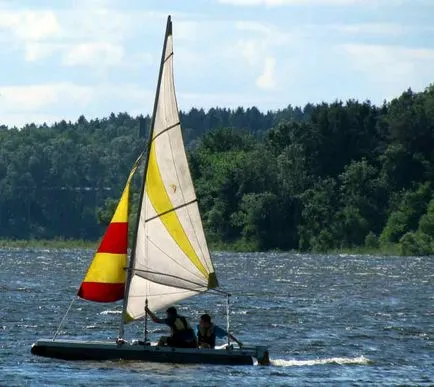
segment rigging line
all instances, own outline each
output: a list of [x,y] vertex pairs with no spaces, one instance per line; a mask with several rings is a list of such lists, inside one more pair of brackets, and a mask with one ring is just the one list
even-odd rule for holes
[[131,169],[136,168],[137,168],[139,164],[141,161],[141,160],[145,153],[143,150],[137,158],[133,165],[133,168]]
[[178,117],[178,122],[164,129],[154,136],[151,140],[152,142],[158,138],[161,135],[167,132],[172,129],[177,127],[180,123],[179,119]]
[[75,294],[71,302],[58,327],[52,339],[52,341],[55,341],[56,337],[57,337],[64,322],[73,304],[78,297]]
[[[172,212],[187,206],[196,202],[197,202],[197,199],[195,199],[188,202],[172,208],[149,218],[144,220],[146,223],[150,221]],[[183,228],[184,234],[185,232],[185,230]],[[183,227],[182,224],[180,225]],[[182,192],[182,189],[181,190]]]
[[156,244],[148,237],[147,238],[148,242],[152,244],[154,246],[162,253],[169,258],[169,259],[180,267],[187,272],[199,279],[201,279],[204,277],[200,277],[197,273],[195,273],[184,267],[178,262],[173,258],[165,252]]
[[[139,269],[134,269],[134,272],[144,273],[146,274],[147,273],[152,275],[156,275],[164,277],[168,277],[198,286],[202,288],[206,286],[205,285],[181,278],[181,277],[170,274],[163,273],[154,271]],[[158,282],[153,280],[152,280],[148,277],[142,277],[152,282]],[[168,286],[177,287],[179,286],[177,286],[162,284]],[[182,288],[184,287],[179,287]]]

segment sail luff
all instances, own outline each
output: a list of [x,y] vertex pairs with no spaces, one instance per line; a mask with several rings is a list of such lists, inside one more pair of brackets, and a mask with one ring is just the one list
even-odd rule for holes
[[135,229],[133,236],[133,242],[131,256],[128,265],[125,289],[125,297],[123,301],[123,308],[121,318],[121,323],[119,331],[119,337],[123,337],[124,329],[124,321],[129,319],[126,313],[127,304],[131,281],[133,274],[134,263],[136,250],[138,228],[140,220],[140,216],[142,209],[143,198],[145,189],[147,171],[152,143],[155,121],[155,117],[158,105],[159,96],[164,63],[168,36],[172,33],[172,27],[171,16],[169,15],[167,19],[166,29],[162,51],[159,73],[153,110],[148,138],[146,158],[143,174],[140,196]]

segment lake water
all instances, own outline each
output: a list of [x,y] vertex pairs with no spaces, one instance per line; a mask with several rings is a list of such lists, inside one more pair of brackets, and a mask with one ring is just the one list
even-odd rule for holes
[[[132,362],[70,362],[37,357],[30,354],[30,346],[37,338],[52,337],[76,292],[92,257],[91,250],[0,249],[0,386],[29,386],[52,385],[60,386],[175,385],[183,386],[264,385],[396,385],[434,385],[434,257],[388,257],[303,255],[286,253],[214,253],[213,257],[221,286],[232,293],[231,325],[234,333],[245,343],[269,345],[273,365],[236,367],[204,365],[178,365]],[[97,304],[78,300],[73,305],[61,330],[61,337],[97,339],[114,339],[117,335],[121,304]],[[221,326],[225,327],[225,299],[210,294],[191,298],[179,305],[180,312],[194,321],[207,310]],[[142,337],[144,325],[139,322],[127,326],[127,338]],[[164,327],[150,323],[153,340],[166,331]]]

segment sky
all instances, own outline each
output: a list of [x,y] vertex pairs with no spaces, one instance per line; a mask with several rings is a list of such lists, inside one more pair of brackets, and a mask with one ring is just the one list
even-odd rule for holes
[[434,0],[153,0],[0,0],[0,124],[20,127],[28,123],[52,123],[63,119],[74,121],[82,114],[87,118],[107,117],[111,113],[150,114],[152,110],[167,15],[171,13],[173,22],[175,83],[180,109],[221,107],[256,106],[262,111],[306,104],[352,99],[369,100],[377,105],[398,96],[410,87],[415,91],[423,91],[434,79]]

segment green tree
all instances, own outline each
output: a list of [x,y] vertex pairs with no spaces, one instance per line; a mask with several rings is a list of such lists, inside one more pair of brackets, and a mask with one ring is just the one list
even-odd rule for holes
[[428,203],[432,195],[431,189],[429,183],[424,183],[418,187],[415,191],[408,191],[404,193],[397,209],[390,214],[385,227],[380,237],[381,244],[384,244],[398,242],[402,236],[408,232],[415,231],[417,230],[420,218],[426,211]]

